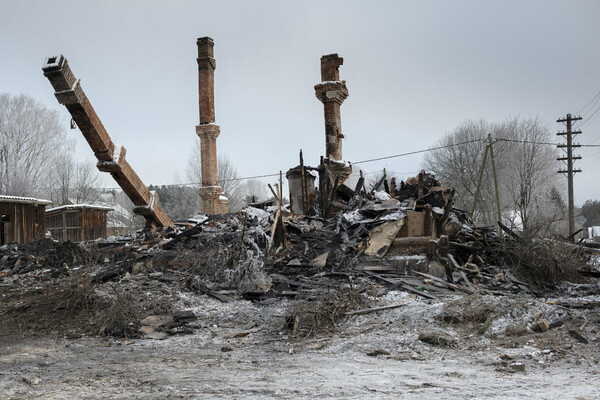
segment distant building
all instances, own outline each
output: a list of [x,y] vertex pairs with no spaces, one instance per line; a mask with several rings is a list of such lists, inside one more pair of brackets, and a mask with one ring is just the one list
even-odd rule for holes
[[84,204],[72,204],[48,209],[45,216],[46,222],[46,229],[51,232],[51,237],[56,240],[77,242],[82,241],[93,240],[107,237],[107,213],[113,209],[109,207]]
[[132,228],[132,222],[134,214],[130,212],[122,206],[118,204],[106,204],[113,209],[107,214],[107,236],[120,236],[128,234],[136,230]]
[[588,240],[591,241],[596,242],[600,242],[600,226],[589,226],[591,227],[587,227],[588,233]]
[[51,203],[51,201],[32,198],[0,195],[0,245],[13,242],[23,244],[37,240],[45,237],[45,207]]
[[[112,210],[108,212],[107,219],[107,236],[121,236],[129,234],[142,227],[136,228],[135,223],[135,214],[131,211],[132,207],[131,201],[127,198],[125,194],[120,191],[113,190],[100,193],[96,202],[97,204],[111,208]],[[129,203],[130,207],[122,206]]]

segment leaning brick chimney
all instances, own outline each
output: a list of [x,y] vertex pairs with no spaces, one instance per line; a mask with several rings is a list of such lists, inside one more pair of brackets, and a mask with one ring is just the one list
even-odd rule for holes
[[198,66],[199,106],[200,124],[196,126],[196,132],[200,138],[201,144],[201,155],[202,185],[198,192],[203,204],[203,212],[209,215],[228,213],[228,199],[222,195],[222,188],[217,185],[217,159],[216,140],[220,133],[220,128],[215,122],[214,95],[214,71],[216,67],[213,50],[214,42],[210,37],[197,38],[198,56],[197,60]]
[[326,139],[326,157],[332,160],[338,161],[342,161],[342,140],[344,136],[341,131],[341,121],[340,106],[348,96],[348,92],[345,81],[340,81],[339,74],[339,66],[343,64],[343,59],[336,54],[321,56],[321,76],[322,82],[315,86],[316,97],[324,104],[324,108]]

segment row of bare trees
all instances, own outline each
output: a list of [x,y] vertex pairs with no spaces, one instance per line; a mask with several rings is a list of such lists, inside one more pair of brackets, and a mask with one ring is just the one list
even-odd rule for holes
[[[68,139],[65,126],[57,111],[46,108],[30,96],[24,95],[13,96],[7,93],[0,93],[0,194],[30,197],[43,197],[53,201],[54,205],[92,203],[99,199],[101,182],[100,175],[93,162],[78,162],[72,157],[74,142]],[[241,181],[235,167],[229,158],[221,156],[218,161],[218,180],[230,202],[230,209],[235,212],[248,203],[249,197],[259,202],[270,196],[265,184],[258,180]],[[201,211],[201,203],[197,193],[197,187],[181,185],[170,185],[152,188],[157,190],[168,214],[175,219],[189,217]],[[190,156],[186,173],[188,181],[197,183],[201,182],[201,163],[199,138],[196,143]],[[175,177],[176,182],[181,182],[180,178]]]
[[[441,182],[456,189],[456,206],[470,211],[474,200],[489,134],[492,138],[497,172],[502,218],[506,224],[529,235],[545,235],[564,234],[566,215],[567,211],[564,199],[564,183],[556,172],[559,166],[556,160],[558,153],[556,147],[550,144],[553,140],[548,126],[537,118],[515,118],[500,122],[492,123],[482,120],[476,121],[468,120],[443,137],[424,158],[423,167],[434,173]],[[496,224],[496,205],[493,173],[488,155],[476,209],[474,215],[478,223]]]
[[[537,118],[514,118],[502,122],[466,121],[442,138],[435,148],[426,155],[423,164],[425,169],[434,173],[442,183],[456,188],[456,205],[470,211],[474,199],[488,135],[492,135],[499,185],[503,219],[515,228],[533,234],[552,234],[562,229],[566,213],[563,185],[556,171],[557,148],[547,144],[552,141],[549,127]],[[100,176],[93,163],[78,163],[71,157],[73,144],[67,137],[64,123],[56,111],[45,108],[28,95],[13,96],[2,92],[0,96],[0,194],[47,197],[57,205],[66,204],[70,201],[78,203],[94,202],[99,196]],[[230,202],[230,211],[236,211],[248,203],[249,198],[259,201],[270,197],[266,185],[260,180],[241,181],[231,159],[221,156],[218,161],[218,180]],[[202,210],[195,188],[161,187],[160,199],[175,219],[193,215]],[[492,171],[488,164],[484,172],[475,218],[482,223],[495,223],[495,200]],[[190,182],[201,182],[200,144],[198,138],[188,161],[186,176]]]
[[32,196],[47,197],[57,205],[65,204],[71,199],[80,202],[93,202],[98,196],[99,175],[92,163],[77,163],[72,157],[73,142],[67,139],[65,125],[56,111],[45,108],[31,97],[24,95],[13,96],[6,93],[0,93],[0,194],[20,196]]

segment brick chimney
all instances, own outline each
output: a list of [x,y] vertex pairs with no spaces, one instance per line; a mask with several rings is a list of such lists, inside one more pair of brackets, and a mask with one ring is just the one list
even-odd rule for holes
[[342,161],[342,140],[344,136],[341,131],[341,119],[340,106],[348,96],[348,92],[345,81],[340,81],[339,74],[339,66],[343,64],[343,59],[336,54],[321,56],[321,76],[322,82],[315,86],[316,97],[324,104],[325,130],[326,136],[326,157],[332,160],[338,161]]
[[213,50],[215,42],[209,37],[197,38],[198,56],[197,60],[198,68],[199,106],[199,114],[200,124],[196,126],[196,132],[200,138],[201,144],[202,187],[198,191],[203,203],[203,212],[209,215],[228,213],[228,200],[222,193],[222,188],[217,185],[217,157],[216,140],[220,133],[220,128],[215,122],[214,93],[214,71],[216,67]]

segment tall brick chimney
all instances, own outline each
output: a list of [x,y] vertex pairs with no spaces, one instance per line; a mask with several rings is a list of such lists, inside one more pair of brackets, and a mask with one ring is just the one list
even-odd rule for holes
[[338,161],[342,161],[342,140],[344,136],[341,131],[341,121],[340,106],[348,96],[348,92],[345,81],[340,81],[339,74],[339,66],[343,64],[343,59],[336,54],[321,56],[321,76],[322,82],[315,86],[316,97],[324,104],[324,109],[326,140],[326,157],[332,160]]
[[200,124],[196,126],[196,132],[200,138],[201,144],[201,154],[202,186],[198,192],[203,204],[203,212],[209,215],[228,213],[228,199],[222,195],[222,188],[217,185],[217,157],[216,140],[220,133],[220,128],[215,122],[214,93],[214,71],[216,67],[213,50],[214,42],[210,37],[197,38],[198,56],[197,60],[198,66],[199,108]]
[[352,172],[351,164],[343,160],[342,149],[342,140],[344,136],[341,130],[341,115],[340,111],[341,105],[348,96],[346,81],[340,80],[339,69],[344,59],[335,54],[321,56],[321,83],[314,86],[316,97],[324,104],[324,110],[326,145],[326,157],[321,159],[319,171],[319,192],[329,194],[321,197],[320,210],[326,218],[332,205],[329,202],[330,195],[338,184],[342,184]]

